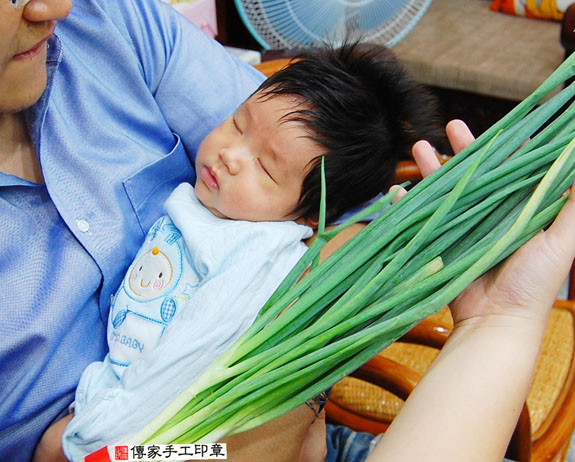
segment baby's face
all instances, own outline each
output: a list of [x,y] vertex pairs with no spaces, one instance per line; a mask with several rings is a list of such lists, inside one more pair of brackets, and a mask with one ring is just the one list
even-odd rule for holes
[[197,178],[195,187],[197,196],[202,203],[217,216],[225,218],[254,221],[276,221],[294,219],[292,212],[298,202],[309,162],[323,152],[321,146],[309,138],[309,134],[303,123],[281,119],[296,108],[302,109],[293,98],[284,95],[265,99],[256,94],[249,99],[231,116],[209,134],[200,145],[195,162]]

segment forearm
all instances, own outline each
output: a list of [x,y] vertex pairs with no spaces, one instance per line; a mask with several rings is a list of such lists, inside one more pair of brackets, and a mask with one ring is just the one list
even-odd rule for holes
[[62,436],[66,427],[74,415],[70,414],[52,424],[44,433],[39,443],[36,448],[33,461],[36,462],[64,462],[68,460],[64,455],[62,447]]
[[269,455],[269,460],[280,462],[292,462],[297,461],[308,430],[315,417],[314,413],[306,405],[302,405],[288,413],[263,425],[248,431],[226,437],[221,441],[227,443],[228,460],[234,462],[250,462],[261,459],[264,454]]
[[369,461],[388,461],[419,460],[448,462],[473,461],[501,461],[527,395],[544,330],[544,322],[498,315],[475,321],[471,319],[456,328],[442,351],[409,398]]

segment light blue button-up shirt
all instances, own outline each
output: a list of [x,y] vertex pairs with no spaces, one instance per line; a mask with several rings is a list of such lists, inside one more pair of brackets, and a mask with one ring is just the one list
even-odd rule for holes
[[56,26],[56,36],[50,41],[47,62],[49,77],[47,89],[38,103],[26,113],[45,179],[45,187],[0,172],[0,459],[6,461],[29,461],[38,438],[51,421],[63,414],[71,401],[81,372],[90,362],[102,359],[106,352],[105,332],[110,299],[151,224],[163,213],[163,202],[177,183],[194,180],[193,157],[202,138],[253,91],[262,77],[248,66],[238,62],[168,6],[156,0],[75,0],[70,17]]

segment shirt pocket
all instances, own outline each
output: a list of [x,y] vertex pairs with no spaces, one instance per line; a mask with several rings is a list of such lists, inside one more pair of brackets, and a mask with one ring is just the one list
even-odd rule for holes
[[164,213],[164,203],[174,188],[182,182],[195,183],[195,172],[191,160],[183,146],[179,136],[174,134],[176,143],[172,150],[166,155],[144,167],[123,181],[123,185],[134,211],[143,234],[145,235],[158,217]]

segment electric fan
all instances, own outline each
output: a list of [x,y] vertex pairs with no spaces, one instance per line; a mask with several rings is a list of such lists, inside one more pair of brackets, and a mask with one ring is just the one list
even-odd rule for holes
[[418,22],[432,0],[235,0],[236,5],[242,19],[250,32],[265,49],[291,49],[318,46],[326,43],[341,44],[345,40],[358,40],[378,43],[391,48]]

